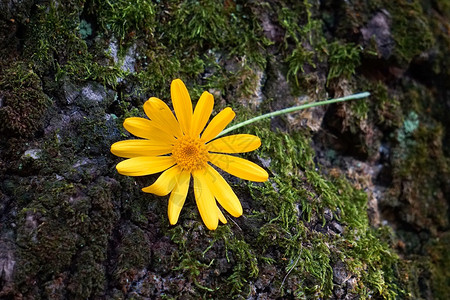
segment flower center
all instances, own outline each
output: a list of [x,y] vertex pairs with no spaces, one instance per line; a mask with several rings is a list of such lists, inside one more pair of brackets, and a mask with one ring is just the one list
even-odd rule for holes
[[186,136],[182,136],[184,137],[178,139],[173,146],[172,155],[176,162],[179,167],[190,172],[206,167],[208,159],[208,152],[204,143],[198,138],[193,138]]

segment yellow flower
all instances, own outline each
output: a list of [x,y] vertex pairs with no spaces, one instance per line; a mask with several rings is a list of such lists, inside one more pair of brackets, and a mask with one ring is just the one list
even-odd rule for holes
[[214,139],[231,121],[235,115],[232,109],[228,107],[217,114],[205,128],[213,109],[214,99],[212,95],[205,91],[199,99],[194,111],[189,94],[184,84],[179,78],[171,83],[171,96],[176,118],[169,107],[160,99],[153,97],[144,103],[144,111],[150,120],[136,117],[127,118],[124,122],[125,129],[134,135],[143,139],[126,140],[114,143],[111,147],[111,152],[119,157],[130,158],[117,164],[116,168],[120,174],[131,176],[141,176],[163,172],[153,184],[142,189],[145,192],[163,196],[170,194],[168,206],[168,217],[171,224],[176,224],[187,195],[191,176],[193,177],[194,194],[199,212],[205,225],[211,230],[217,229],[219,220],[226,224],[226,219],[217,205],[216,201],[235,218],[241,216],[243,211],[239,200],[227,182],[210,164],[240,178],[253,181],[262,182],[268,180],[268,174],[264,169],[249,161],[229,154],[248,152],[255,150],[262,144],[257,136],[246,134],[238,134]]

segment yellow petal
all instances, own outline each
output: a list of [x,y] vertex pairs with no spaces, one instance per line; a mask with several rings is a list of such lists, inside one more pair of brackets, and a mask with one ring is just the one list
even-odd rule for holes
[[144,103],[144,110],[148,117],[153,121],[155,126],[156,126],[165,132],[172,136],[178,137],[182,137],[182,132],[179,124],[175,117],[168,106],[161,100],[152,96],[151,98]]
[[121,157],[129,158],[143,156],[157,156],[167,154],[172,152],[173,146],[169,144],[165,143],[158,143],[154,141],[146,140],[138,140],[134,139],[132,140],[126,140],[117,142],[111,145],[111,152],[115,155]]
[[206,175],[207,182],[210,189],[217,200],[221,206],[233,216],[238,217],[242,215],[243,211],[241,204],[238,198],[232,189],[223,177],[212,167],[208,165]]
[[213,109],[214,103],[214,97],[210,93],[205,91],[201,96],[198,101],[194,111],[193,119],[193,123],[191,129],[191,137],[198,137],[204,128],[209,119]]
[[261,144],[260,139],[256,136],[248,134],[237,134],[233,135],[224,137],[214,140],[207,144],[207,150],[212,152],[233,153],[238,153],[249,152],[254,150],[258,148]]
[[207,228],[211,230],[215,230],[218,225],[218,208],[214,197],[209,188],[203,171],[196,171],[192,173],[194,180],[194,192],[197,205],[201,217]]
[[203,133],[201,138],[206,142],[207,142],[216,137],[232,120],[235,116],[235,113],[231,108],[227,107],[216,115],[211,121],[208,125]]
[[170,156],[161,156],[157,157],[136,157],[125,160],[117,164],[116,168],[119,173],[123,175],[132,176],[140,176],[152,174],[160,172],[165,170],[174,165],[175,163],[174,159]]
[[168,206],[168,215],[170,224],[173,225],[177,223],[180,213],[185,201],[188,191],[190,179],[190,172],[184,171],[178,176],[178,181],[175,187],[170,196]]
[[182,130],[186,135],[190,133],[191,124],[192,120],[192,104],[191,99],[184,83],[179,79],[174,79],[171,84],[171,94],[172,102],[177,118]]
[[218,211],[218,217],[220,221],[224,224],[228,223],[227,222],[227,221],[221,210],[217,207]]
[[249,161],[248,160],[233,156],[221,154],[216,154],[210,153],[209,158],[212,163],[225,171],[237,177],[248,180],[259,182],[265,182],[268,178],[268,174],[265,170],[254,163]]
[[151,185],[142,189],[142,191],[148,193],[152,193],[159,196],[164,196],[170,193],[175,187],[178,181],[178,177],[179,177],[182,171],[178,166],[175,166],[163,172],[155,182]]
[[149,133],[151,132],[154,127],[151,121],[147,119],[136,117],[129,117],[131,118],[126,118],[123,124],[124,128],[129,132],[134,135],[138,137],[145,138],[149,139],[150,137]]
[[175,141],[173,134],[168,134],[160,129],[156,126],[155,126],[154,122],[147,119],[136,117],[129,117],[131,118],[126,118],[123,124],[124,128],[129,132],[135,136],[148,139],[161,141],[165,141],[169,143]]

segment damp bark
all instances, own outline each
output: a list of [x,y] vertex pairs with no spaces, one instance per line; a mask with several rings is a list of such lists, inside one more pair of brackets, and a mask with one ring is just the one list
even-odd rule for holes
[[[13,4],[3,1],[0,5],[0,265],[0,298],[53,299],[330,299],[449,299],[450,293],[448,248],[450,243],[448,206],[450,197],[449,155],[450,143],[449,103],[450,61],[450,6],[444,1],[355,1],[351,3],[331,1],[147,1],[45,1],[38,4],[25,0]],[[114,167],[121,160],[108,152],[112,143],[129,137],[121,125],[126,117],[142,116],[142,104],[153,95],[170,104],[169,83],[179,77],[188,85],[194,103],[205,89],[215,96],[215,111],[230,105],[237,113],[236,122],[291,106],[369,90],[370,99],[309,109],[238,129],[235,133],[253,133],[262,139],[261,149],[244,157],[263,166],[270,174],[269,181],[262,184],[246,183],[231,176],[225,177],[243,204],[244,216],[237,219],[227,215],[228,223],[211,232],[204,227],[190,192],[177,225],[168,224],[166,198],[143,193],[139,189],[152,183],[157,176],[135,177],[119,176]]]

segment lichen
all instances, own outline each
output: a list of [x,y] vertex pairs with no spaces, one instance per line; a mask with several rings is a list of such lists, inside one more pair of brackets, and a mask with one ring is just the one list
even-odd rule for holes
[[[418,115],[413,111],[412,111],[406,116],[408,117],[404,120],[402,128],[400,128],[397,134],[397,139],[401,146],[399,147],[405,148],[408,146],[413,146],[414,142],[411,138],[413,133],[419,126],[419,122]],[[410,144],[413,143],[412,145]]]
[[92,28],[90,24],[85,20],[81,20],[80,22],[79,29],[80,34],[82,39],[85,39],[92,35]]

